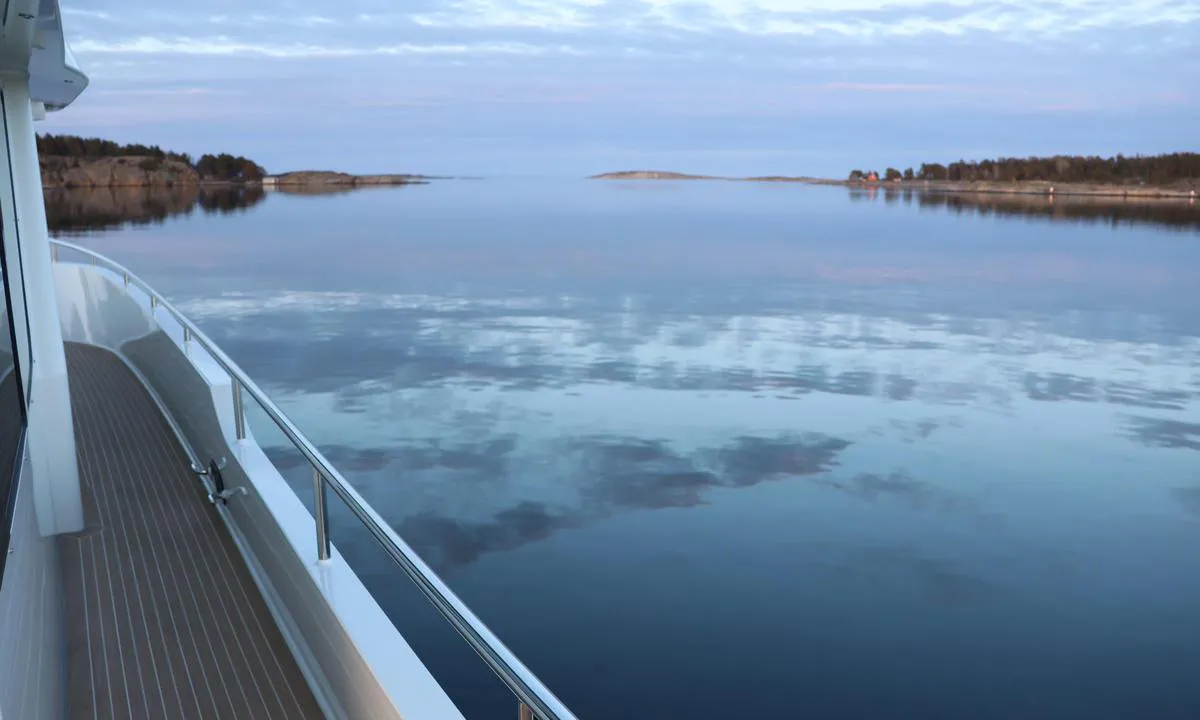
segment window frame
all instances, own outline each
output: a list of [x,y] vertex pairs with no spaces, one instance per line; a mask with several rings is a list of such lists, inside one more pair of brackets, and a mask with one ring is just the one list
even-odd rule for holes
[[[7,94],[0,90],[0,122],[3,126],[4,134],[4,151],[9,161],[7,171],[8,188],[13,208],[18,206],[16,192],[17,182],[11,160],[13,156],[11,136],[8,125]],[[16,271],[21,280],[22,307],[26,313],[25,336],[30,366],[34,365],[32,334],[31,326],[28,320],[28,300],[24,282],[24,260],[18,232],[18,237],[15,245]],[[14,322],[12,312],[10,276],[8,272],[8,259],[4,251],[3,213],[0,213],[0,269],[3,273],[4,287],[10,325]],[[22,409],[27,409],[32,393],[32,371],[27,377],[17,374],[23,388]],[[15,353],[17,346],[15,325],[10,330]],[[21,371],[15,355],[14,363],[15,373]]]
[[[10,267],[4,245],[3,223],[0,221],[0,282],[3,288],[3,296],[0,300],[8,320],[5,327],[0,330],[6,332],[13,351],[13,362],[12,373],[16,382],[17,398],[20,413],[13,464],[11,470],[0,468],[0,473],[11,473],[0,500],[0,588],[2,588],[15,513],[15,505],[22,473],[28,429],[27,389],[22,371],[15,316],[13,310],[12,295],[14,286],[11,281]],[[24,295],[23,283],[20,289]]]

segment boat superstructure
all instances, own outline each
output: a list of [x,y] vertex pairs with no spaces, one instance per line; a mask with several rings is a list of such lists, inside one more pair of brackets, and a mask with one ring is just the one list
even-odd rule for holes
[[[0,104],[5,142],[0,145],[3,285],[0,351],[0,508],[0,719],[187,717],[462,718],[461,714],[339,551],[328,521],[330,504],[340,502],[513,693],[521,718],[567,719],[575,717],[448,588],[254,382],[214,343],[134,273],[102,256],[48,236],[34,129],[35,120],[71,104],[88,84],[64,41],[58,0],[13,0],[5,5],[0,51]],[[302,454],[312,471],[312,496],[300,498],[256,443],[246,417],[254,405]]]

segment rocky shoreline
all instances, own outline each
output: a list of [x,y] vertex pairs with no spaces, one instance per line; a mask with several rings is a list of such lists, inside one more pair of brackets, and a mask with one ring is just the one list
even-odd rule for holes
[[1057,183],[1042,181],[1027,181],[1010,183],[994,182],[913,181],[866,183],[843,180],[838,183],[851,187],[881,187],[886,190],[910,190],[935,193],[1027,195],[1042,196],[1077,196],[1111,198],[1156,199],[1171,199],[1194,200],[1200,192],[1195,187],[1181,183],[1163,186],[1086,183]]
[[358,175],[334,171],[295,171],[267,177],[261,183],[266,187],[276,187],[283,189],[300,186],[329,186],[352,187],[404,185],[415,184],[427,184],[430,179],[424,176],[408,174],[388,174]]
[[781,182],[834,185],[847,184],[843,181],[803,176],[764,176],[738,177],[690,174],[666,171],[636,170],[605,173],[591,176],[587,179],[598,180],[696,180],[738,182]]
[[46,188],[149,187],[170,187],[199,185],[202,178],[193,166],[179,160],[146,156],[122,156],[116,157],[82,158],[67,156],[41,156],[42,184]]
[[431,178],[410,174],[357,175],[330,171],[299,171],[266,176],[261,179],[220,180],[202,177],[192,165],[176,159],[147,156],[125,156],[90,158],[50,155],[41,157],[42,182],[45,189],[104,188],[138,187],[149,188],[163,188],[242,185],[248,186],[277,187],[282,190],[312,187],[346,187],[389,186],[428,183]]
[[605,173],[592,176],[587,179],[614,180],[713,180],[728,179],[714,176],[694,175],[675,172],[643,170]]
[[710,181],[795,183],[893,191],[966,194],[988,194],[1060,196],[1084,196],[1114,198],[1196,200],[1200,190],[1189,183],[1176,183],[1168,185],[1132,185],[1089,183],[1057,183],[1041,181],[1003,182],[961,182],[916,180],[876,181],[840,180],[800,176],[771,176],[737,177],[694,175],[664,171],[624,171],[594,175],[587,179],[606,180],[706,180]]

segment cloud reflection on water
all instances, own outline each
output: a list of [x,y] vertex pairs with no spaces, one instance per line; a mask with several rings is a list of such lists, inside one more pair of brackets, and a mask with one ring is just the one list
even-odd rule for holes
[[[397,531],[433,565],[443,567],[472,563],[486,553],[510,549],[547,537],[559,529],[584,526],[628,509],[687,508],[703,504],[714,489],[751,487],[769,481],[822,475],[837,466],[837,456],[851,444],[848,440],[813,433],[799,436],[741,437],[725,446],[681,454],[667,442],[634,437],[596,436],[555,439],[546,447],[520,447],[518,437],[508,436],[468,445],[448,445],[436,440],[386,449],[355,449],[340,445],[321,448],[332,463],[350,473],[385,471],[391,476],[415,483],[414,473],[437,472],[446,495],[465,493],[462,483],[482,482],[503,487],[536,463],[552,458],[547,471],[560,487],[560,501],[521,500],[479,519],[457,518],[429,510],[398,514]],[[303,482],[307,463],[297,451],[275,447],[267,451],[277,468]]]
[[1200,450],[1200,423],[1161,418],[1138,416],[1127,416],[1127,428],[1130,436],[1145,445],[1164,448]]
[[916,548],[904,545],[888,546],[864,544],[835,545],[827,543],[818,543],[808,551],[806,567],[858,585],[867,585],[870,595],[887,597],[893,602],[899,602],[901,594],[910,594],[929,605],[953,609],[970,608],[997,602],[1008,596],[1010,592],[1000,584],[970,572],[957,562],[933,556]]
[[[1102,332],[1095,340],[1060,335],[1051,318],[996,330],[961,326],[957,319],[933,316],[920,323],[857,315],[818,317],[800,307],[795,314],[729,318],[680,344],[678,327],[701,325],[703,318],[666,309],[647,318],[598,307],[556,309],[545,307],[526,313],[467,306],[417,308],[418,298],[394,308],[334,304],[325,308],[319,295],[297,304],[273,308],[252,298],[183,303],[252,375],[274,385],[307,392],[338,391],[349,411],[364,392],[354,384],[379,381],[393,388],[438,387],[460,384],[526,390],[606,383],[666,390],[751,392],[790,396],[817,393],[963,404],[1009,405],[1015,392],[1034,400],[1092,402],[1165,410],[1182,410],[1197,394],[1184,386],[1162,387],[1056,370],[1027,370],[1014,378],[993,371],[990,378],[958,379],[951,363],[967,354],[1022,364],[1038,353],[1063,354],[1062,361],[1077,364],[1083,351],[1107,363],[1109,355],[1134,351],[1132,344]],[[1175,365],[1179,353],[1200,350],[1197,337],[1177,336],[1172,344],[1139,343],[1142,366]],[[904,368],[925,359],[947,363],[950,375]],[[856,327],[849,336],[840,325],[848,323]],[[870,367],[886,360],[894,369]]]
[[[1144,328],[1084,314],[1068,324],[1053,315],[1010,321],[929,313],[896,317],[893,305],[879,306],[878,314],[820,313],[802,303],[792,311],[708,317],[701,308],[655,296],[621,304],[582,295],[566,300],[543,295],[417,297],[310,294],[270,301],[239,295],[190,303],[217,340],[263,385],[299,398],[331,394],[334,412],[346,422],[383,423],[403,417],[409,433],[426,417],[428,439],[402,437],[386,448],[327,444],[327,456],[386,507],[399,532],[437,567],[450,568],[547,538],[564,529],[585,527],[629,510],[698,507],[720,490],[753,487],[775,479],[808,477],[808,484],[860,502],[971,520],[978,528],[997,528],[999,517],[970,496],[897,470],[836,472],[841,454],[855,443],[931,443],[947,432],[962,433],[985,413],[1039,417],[1027,404],[1097,405],[1193,417],[1197,395],[1180,362],[1200,347],[1196,335],[1163,336],[1154,323]],[[635,391],[643,403],[661,392],[692,398],[743,396],[761,402],[794,398],[800,422],[819,426],[830,409],[857,407],[871,421],[853,434],[746,433],[706,447],[686,447],[675,438],[580,433],[576,427],[544,428],[559,421],[552,409],[513,418],[468,398],[479,392],[512,412],[534,398],[565,397],[592,403],[612,390]],[[1166,416],[1128,416],[1124,422],[1130,437],[1152,447],[1200,449],[1200,425]],[[987,584],[914,559],[908,566],[932,602],[969,603],[989,595]],[[275,449],[272,457],[283,471],[300,467],[298,457]],[[955,408],[954,414],[913,414],[905,408]],[[401,504],[381,499],[394,493],[406,499]]]
[[1173,490],[1173,496],[1186,512],[1200,519],[1200,487],[1184,487]]
[[[925,713],[978,714],[980,698],[1009,698],[986,707],[996,716],[1089,713],[1195,716],[1170,709],[1195,651],[1181,634],[1200,593],[1194,548],[1200,513],[1194,461],[1200,418],[1200,316],[1193,293],[1200,280],[1200,248],[1193,233],[1166,233],[1087,210],[1104,223],[1028,222],[941,205],[846,202],[840,189],[690,183],[614,197],[603,186],[513,181],[309,200],[274,195],[243,216],[194,213],[184,223],[97,237],[93,246],[132,267],[171,298],[254,377],[360,491],[533,666],[566,694],[595,692],[610,699],[610,715],[720,670],[729,696],[770,701],[749,714],[767,718],[796,708],[786,673],[802,667],[814,714],[868,716],[906,705],[925,682]],[[394,568],[332,497],[333,539],[360,572],[391,593]],[[312,474],[262,423],[250,425],[304,502],[312,503]],[[629,681],[621,698],[594,684],[594,665],[614,660]],[[426,625],[399,604],[389,607],[415,644]],[[704,715],[688,694],[655,717]]]

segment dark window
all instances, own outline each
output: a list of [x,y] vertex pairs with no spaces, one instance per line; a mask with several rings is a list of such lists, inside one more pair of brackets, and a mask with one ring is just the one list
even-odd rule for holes
[[11,295],[16,289],[9,281],[11,268],[4,255],[2,237],[0,233],[0,581],[8,552],[18,475],[21,463],[26,424],[26,413],[24,393],[17,361],[16,327],[12,311],[13,304]]

